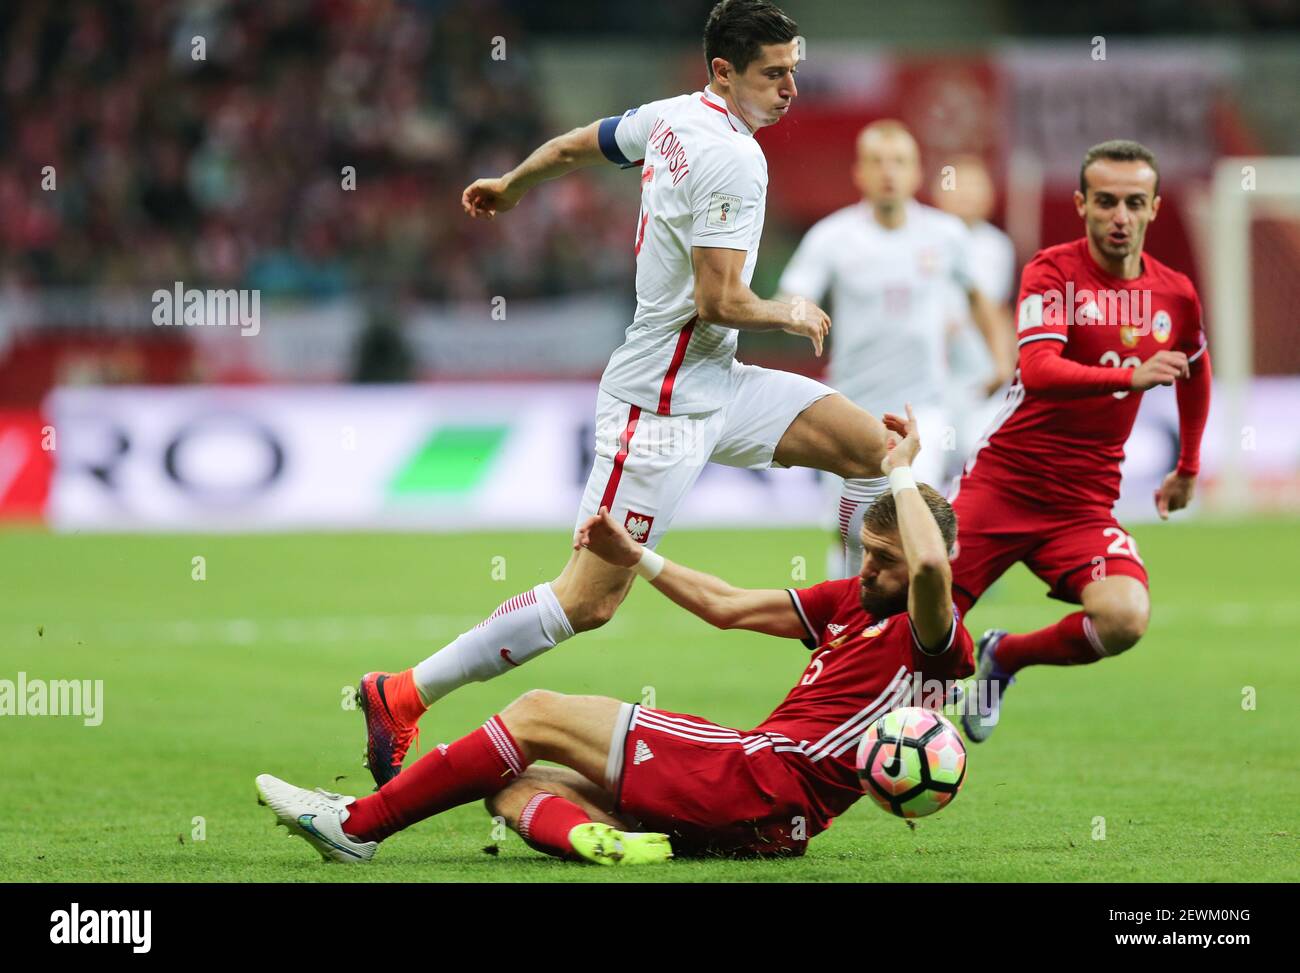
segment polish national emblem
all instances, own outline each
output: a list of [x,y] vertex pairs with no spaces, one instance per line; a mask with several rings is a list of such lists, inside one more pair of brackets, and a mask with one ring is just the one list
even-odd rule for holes
[[644,515],[630,510],[625,519],[624,526],[634,541],[644,544],[647,540],[653,525],[653,516]]

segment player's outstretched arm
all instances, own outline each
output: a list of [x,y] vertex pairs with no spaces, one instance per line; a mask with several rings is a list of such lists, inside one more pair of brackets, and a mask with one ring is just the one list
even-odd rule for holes
[[744,281],[743,272],[748,251],[724,248],[692,246],[692,257],[695,284],[694,297],[699,316],[705,321],[743,330],[778,330],[808,338],[812,343],[817,357],[822,354],[823,342],[831,327],[830,317],[817,305],[800,297],[792,301],[766,300],[759,298]]
[[462,192],[462,208],[472,218],[483,216],[491,218],[514,207],[526,191],[541,182],[559,177],[577,169],[594,165],[606,159],[599,146],[597,121],[551,139],[538,148],[513,170],[498,178],[479,178]]
[[983,337],[995,365],[995,376],[989,381],[988,393],[994,392],[1012,378],[1016,366],[1017,352],[1014,327],[1008,310],[1003,306],[997,305],[975,287],[967,291],[972,320]]
[[[806,633],[787,591],[738,588],[719,578],[662,558],[662,567],[651,580],[652,585],[679,605],[718,628],[740,628],[788,638],[804,638]],[[579,529],[575,537],[574,548],[589,550],[609,563],[631,569],[637,568],[646,553],[655,561],[660,557],[634,541],[622,525],[602,506],[598,514],[588,519]]]
[[[909,572],[908,613],[922,646],[929,648],[943,645],[951,633],[954,620],[951,587],[952,579],[947,550],[940,529],[918,489],[913,486],[894,489],[899,534]],[[893,478],[893,471],[910,467],[920,447],[916,421],[909,403],[906,420],[888,413],[882,419],[891,432],[881,469]]]

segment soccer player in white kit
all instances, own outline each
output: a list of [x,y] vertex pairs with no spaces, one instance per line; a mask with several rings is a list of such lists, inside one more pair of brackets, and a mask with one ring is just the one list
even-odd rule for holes
[[[807,466],[842,476],[859,505],[867,505],[888,488],[880,469],[887,436],[883,423],[832,389],[801,375],[740,364],[734,359],[738,330],[781,330],[810,339],[819,355],[831,320],[815,303],[760,300],[749,288],[764,219],[767,168],[753,131],[780,121],[797,95],[794,76],[800,44],[795,23],[766,0],[722,0],[710,14],[703,39],[710,80],[706,89],[642,105],[550,140],[504,177],[474,181],[463,193],[462,206],[471,217],[495,217],[511,209],[532,185],[602,161],[641,169],[641,204],[635,227],[637,309],[633,321],[602,377],[597,405],[596,457],[577,517],[578,525],[606,507],[637,541],[654,548],[707,461],[748,468]],[[367,763],[380,786],[398,774],[422,712],[438,698],[466,683],[489,679],[612,617],[636,575],[576,547],[559,577],[505,601],[489,618],[402,674],[367,673],[358,694],[368,724]]]
[[[779,297],[820,301],[829,292],[837,323],[829,367],[831,385],[872,414],[895,412],[912,403],[923,441],[937,444],[915,462],[916,477],[943,490],[947,461],[957,448],[955,429],[944,407],[949,284],[965,292],[974,319],[998,364],[998,374],[1009,379],[1014,365],[1014,338],[1009,319],[1001,320],[976,285],[970,264],[971,235],[960,219],[914,201],[922,177],[917,142],[900,122],[884,119],[867,126],[858,136],[854,180],[864,200],[830,214],[809,229],[780,279]],[[863,509],[845,488],[837,511],[842,557],[837,577],[849,577],[860,569],[861,551],[857,544]]]
[[[988,221],[995,205],[995,188],[983,160],[973,155],[950,159],[951,172],[942,172],[933,183],[932,196],[940,209],[961,219],[971,233],[970,274],[980,292],[993,304],[1002,320],[1009,320],[1012,289],[1016,282],[1015,247],[1009,235]],[[996,394],[1005,384],[972,318],[966,294],[955,286],[950,289],[948,345],[949,353],[949,379],[945,396],[949,415],[953,417],[957,438],[957,455],[963,463],[1002,405],[1002,396]],[[951,468],[945,472],[954,474],[960,471]]]

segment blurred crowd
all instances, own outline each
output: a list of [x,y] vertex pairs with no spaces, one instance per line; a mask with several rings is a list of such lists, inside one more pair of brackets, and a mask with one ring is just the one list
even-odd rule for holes
[[[265,296],[325,297],[370,289],[426,300],[543,296],[627,283],[633,270],[624,222],[600,218],[611,202],[597,183],[580,175],[526,199],[503,234],[461,216],[459,194],[470,178],[504,172],[553,131],[537,98],[536,67],[530,59],[526,31],[509,4],[498,0],[67,0],[0,4],[0,290],[52,285],[152,289],[180,280],[188,286],[261,288]],[[494,36],[506,38],[505,59],[493,59]]]

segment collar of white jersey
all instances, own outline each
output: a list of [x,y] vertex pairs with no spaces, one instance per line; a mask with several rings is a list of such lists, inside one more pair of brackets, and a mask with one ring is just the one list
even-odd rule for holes
[[753,133],[743,119],[730,111],[724,98],[706,87],[699,93],[700,101],[710,109],[717,112],[720,116],[720,121],[724,119],[733,130],[748,137],[753,137]]

